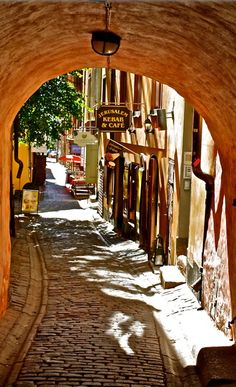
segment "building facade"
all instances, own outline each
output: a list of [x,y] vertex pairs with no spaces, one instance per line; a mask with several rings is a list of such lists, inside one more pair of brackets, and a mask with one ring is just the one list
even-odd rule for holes
[[[91,107],[90,111],[85,113],[83,129],[94,133],[95,128],[98,141],[98,164],[97,191],[100,215],[113,224],[115,230],[126,237],[136,240],[146,252],[151,265],[177,265],[185,277],[187,282],[199,301],[200,306],[206,309],[219,328],[228,334],[227,326],[231,316],[227,247],[226,242],[225,203],[221,193],[221,161],[213,140],[204,120],[190,104],[172,88],[144,76],[106,68],[85,70],[83,76],[83,84],[87,105]],[[100,106],[112,109],[125,106],[130,113],[130,127],[124,131],[97,128],[97,112]]]

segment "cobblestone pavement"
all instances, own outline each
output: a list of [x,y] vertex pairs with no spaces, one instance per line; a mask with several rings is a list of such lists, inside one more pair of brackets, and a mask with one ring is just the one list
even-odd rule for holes
[[[113,247],[113,251],[97,231],[101,222],[96,217],[96,211],[89,211],[80,207],[77,201],[71,199],[64,187],[56,186],[49,182],[39,210],[44,213],[44,218],[32,218],[27,225],[29,231],[35,230],[46,265],[48,280],[48,291],[47,310],[25,359],[15,386],[50,386],[54,385],[69,386],[105,386],[109,387],[166,386],[165,369],[161,352],[159,336],[153,314],[153,308],[144,301],[143,292],[150,293],[151,289],[143,289],[140,283],[140,275],[149,269],[143,253],[137,253],[136,264],[131,263],[128,256]],[[63,219],[62,211],[67,211],[67,215],[76,216],[77,220]],[[57,209],[59,218],[54,218]],[[46,210],[54,210],[50,213],[45,214]]]
[[[226,338],[219,335],[204,311],[199,311],[199,305],[186,284],[165,291],[160,284],[159,273],[151,271],[145,254],[136,243],[122,239],[98,215],[95,205],[86,201],[75,201],[65,188],[62,170],[52,164],[48,174],[46,189],[41,198],[38,215],[19,215],[17,236],[14,242],[10,309],[0,323],[0,386],[82,386],[133,387],[140,386],[197,387],[201,385],[195,368],[196,356],[202,346],[226,344]],[[13,367],[11,375],[7,380],[5,375]]]
[[48,303],[46,315],[40,325],[36,336],[26,358],[16,385],[38,385],[103,386],[131,387],[138,386],[165,386],[165,376],[162,356],[160,351],[159,338],[150,306],[139,300],[141,290],[135,281],[135,277],[130,272],[128,265],[108,249],[92,226],[86,221],[80,222],[56,221],[52,219],[43,221],[38,228],[39,241],[46,261],[48,276]]

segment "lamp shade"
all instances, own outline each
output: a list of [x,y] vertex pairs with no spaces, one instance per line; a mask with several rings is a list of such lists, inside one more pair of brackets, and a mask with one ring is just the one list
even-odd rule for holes
[[110,56],[115,54],[118,50],[120,45],[120,42],[121,38],[113,32],[106,30],[103,31],[96,31],[92,33],[92,35],[91,44],[93,49],[97,54],[105,56]]

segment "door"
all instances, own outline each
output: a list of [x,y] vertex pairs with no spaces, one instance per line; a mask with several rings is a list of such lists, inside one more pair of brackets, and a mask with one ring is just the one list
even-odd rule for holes
[[157,221],[158,199],[158,187],[159,183],[158,178],[159,173],[158,168],[158,161],[156,156],[152,155],[149,162],[148,183],[148,208],[147,231],[147,247],[148,257],[150,261],[155,253],[156,246],[157,226]]

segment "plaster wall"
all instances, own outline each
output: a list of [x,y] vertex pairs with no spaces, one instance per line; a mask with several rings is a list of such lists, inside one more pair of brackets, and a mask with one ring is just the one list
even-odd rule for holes
[[192,175],[191,188],[191,195],[190,216],[189,233],[188,252],[187,254],[189,262],[193,267],[194,261],[200,268],[202,265],[202,250],[204,227],[205,203],[206,194],[205,193],[205,183],[194,175]]
[[[190,198],[191,192],[191,173],[189,178],[185,178],[188,177],[185,169],[187,166],[187,159],[190,164],[191,169],[192,144],[192,137],[193,115],[193,108],[189,104],[185,102],[184,115],[183,141],[183,149],[181,170],[180,181],[180,210],[178,230],[178,240],[180,243],[180,254],[186,255],[186,243],[188,239],[189,229]],[[190,156],[190,162],[188,159]]]
[[170,255],[170,262],[168,263],[175,264],[176,262],[176,242],[179,232],[179,213],[180,207],[179,207],[181,198],[180,195],[181,190],[180,190],[182,170],[182,161],[183,139],[184,120],[185,114],[185,102],[183,98],[174,90],[165,85],[163,87],[163,106],[166,110],[168,112],[174,111],[174,119],[170,118],[167,118],[167,157],[174,160],[174,184],[173,207],[172,224],[170,225],[171,229],[171,240],[168,242],[171,248]]
[[[191,192],[190,224],[189,226],[190,234],[189,233],[188,255],[189,261],[192,265],[194,260],[200,268],[202,265],[203,233],[204,231],[205,207],[206,191],[205,182],[198,178],[192,173]],[[202,133],[201,156],[201,167],[204,173],[210,174],[214,177],[215,171],[215,159],[214,146],[211,135],[208,130],[205,122],[203,120],[202,125]]]

